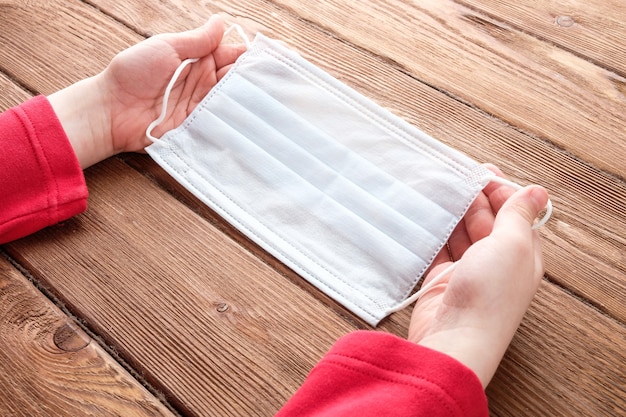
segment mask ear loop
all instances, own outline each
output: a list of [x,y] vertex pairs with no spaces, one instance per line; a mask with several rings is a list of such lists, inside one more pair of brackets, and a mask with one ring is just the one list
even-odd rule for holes
[[[166,88],[163,97],[163,101],[161,111],[159,117],[151,123],[149,125],[146,130],[146,136],[151,142],[155,142],[159,139],[152,135],[152,130],[163,122],[166,116],[168,103],[170,94],[181,73],[189,64],[197,62],[200,58],[190,58],[185,60],[178,66]],[[224,32],[223,37],[224,38],[230,34],[234,29],[242,39],[248,50],[251,44],[249,39],[239,24],[233,24]]]
[[[553,204],[549,198],[545,208],[545,213],[543,217],[533,224],[532,230],[535,230],[545,225],[551,216],[553,211]],[[514,182],[504,178],[500,177],[493,175],[495,176],[489,177],[490,182],[496,182],[508,186],[517,190],[522,189],[522,186]]]
[[159,139],[155,137],[152,134],[153,129],[155,128],[163,122],[166,116],[167,109],[167,105],[169,100],[169,96],[178,78],[187,65],[197,62],[200,59],[196,58],[191,58],[185,60],[178,66],[164,92],[162,106],[160,114],[158,118],[149,124],[146,130],[146,135],[149,140],[155,142]]
[[[393,313],[402,310],[415,302],[428,291],[443,280],[446,276],[455,270],[458,265],[459,261],[457,260],[450,265],[426,284],[421,287],[418,291],[397,306],[389,310],[389,313]],[[552,214],[553,210],[553,206],[551,200],[548,200],[545,210],[544,216],[531,227],[534,230],[544,225],[548,221]],[[523,188],[521,185],[506,179],[494,175],[493,177],[489,177],[489,180],[498,183],[509,186],[517,190]]]

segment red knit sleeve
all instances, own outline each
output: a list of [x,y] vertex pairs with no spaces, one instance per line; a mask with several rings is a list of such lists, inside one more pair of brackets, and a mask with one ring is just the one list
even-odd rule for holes
[[312,371],[302,386],[279,413],[279,417],[296,416],[303,417],[322,416],[395,417],[412,416],[481,417],[488,416],[487,400],[480,381],[470,369],[449,356],[412,343],[387,333],[362,331],[350,334],[339,340],[321,361]]
[[38,96],[17,107],[0,114],[0,147],[2,151],[0,158],[0,243],[4,243],[24,236],[50,225],[57,223],[85,210],[87,202],[87,190],[82,170],[65,133],[48,100],[42,96]]

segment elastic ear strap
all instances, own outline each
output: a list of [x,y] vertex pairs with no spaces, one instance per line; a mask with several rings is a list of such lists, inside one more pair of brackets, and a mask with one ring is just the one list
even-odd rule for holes
[[177,80],[181,73],[187,65],[198,61],[198,58],[191,58],[185,60],[179,65],[166,88],[164,93],[162,106],[160,114],[158,118],[151,123],[148,127],[146,131],[146,137],[153,142],[157,141],[158,139],[152,135],[152,130],[160,124],[162,123],[166,116],[168,100],[169,100],[169,96]]
[[443,278],[453,271],[457,267],[459,260],[450,265],[425,285],[422,286],[419,291],[418,291],[409,297],[400,304],[389,311],[389,313],[396,312],[402,310],[410,305],[417,300],[425,293],[440,282]]
[[[391,313],[399,311],[407,307],[420,298],[425,293],[440,282],[457,267],[459,261],[456,261],[436,276],[419,290],[400,304],[389,311]],[[533,230],[542,226],[550,219],[553,209],[552,203],[549,199],[545,208],[546,212],[544,216],[532,226]],[[505,185],[509,186],[515,189],[524,188],[518,184],[506,179],[494,175],[490,180]]]
[[[185,60],[178,66],[165,90],[163,97],[163,101],[161,111],[159,117],[151,123],[146,130],[146,135],[149,140],[153,142],[157,141],[159,139],[152,135],[152,130],[163,122],[166,116],[168,103],[170,94],[174,86],[180,75],[186,66],[199,60],[199,58],[190,58]],[[223,37],[225,37],[235,30],[245,43],[247,49],[250,49],[250,42],[247,36],[241,27],[237,24],[233,24],[224,32]]]
[[243,40],[246,47],[248,50],[250,47],[250,41],[240,25],[236,24],[232,24],[224,33],[223,37],[225,37],[229,35],[234,29],[241,38]]

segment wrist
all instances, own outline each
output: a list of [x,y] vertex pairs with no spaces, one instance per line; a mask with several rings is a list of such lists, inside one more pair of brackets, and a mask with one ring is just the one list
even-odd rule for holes
[[420,341],[408,340],[420,345],[443,353],[455,359],[463,364],[474,372],[485,389],[494,375],[501,361],[508,346],[508,338],[495,337],[488,332],[481,331],[480,329],[460,329],[442,331],[425,336]]
[[84,169],[115,154],[112,144],[110,128],[110,114],[109,107],[105,100],[107,96],[103,90],[98,75],[78,82],[49,96],[48,99],[62,125],[71,145],[82,168]]

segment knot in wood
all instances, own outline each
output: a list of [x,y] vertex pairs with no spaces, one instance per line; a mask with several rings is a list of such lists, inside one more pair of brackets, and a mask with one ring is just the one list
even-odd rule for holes
[[571,16],[563,15],[561,16],[557,16],[556,21],[557,25],[563,27],[567,28],[573,26],[575,22],[573,18]]
[[216,310],[220,313],[226,312],[228,310],[229,306],[228,304],[224,303],[219,303],[216,308]]
[[90,338],[79,328],[75,325],[70,323],[66,323],[58,328],[53,336],[54,344],[60,349],[67,352],[76,352],[86,347],[90,342]]

